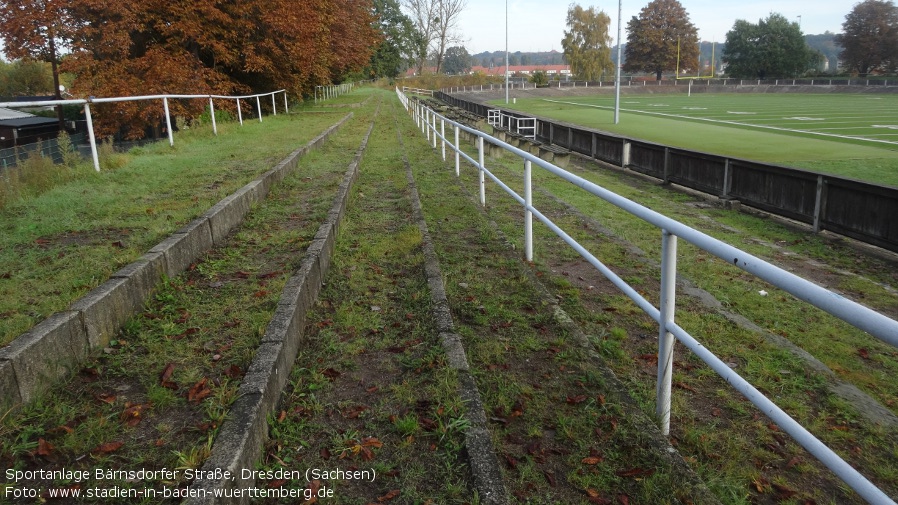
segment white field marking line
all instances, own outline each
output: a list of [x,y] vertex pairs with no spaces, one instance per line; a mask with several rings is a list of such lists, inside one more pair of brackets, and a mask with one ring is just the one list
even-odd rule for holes
[[[813,131],[784,128],[766,125],[760,125],[733,121],[719,120],[665,113],[646,111],[631,109],[620,109],[629,112],[639,113],[681,119],[687,119],[740,126],[778,131],[797,133],[802,133],[827,137],[856,140],[894,145],[898,145],[897,141],[889,141],[864,137],[826,133],[822,133]],[[570,105],[603,109],[612,109],[612,107],[586,104],[565,101],[546,99],[540,99],[549,102]]]

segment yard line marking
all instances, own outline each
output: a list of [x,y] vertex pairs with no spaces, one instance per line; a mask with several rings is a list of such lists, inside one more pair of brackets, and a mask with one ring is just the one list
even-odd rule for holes
[[[893,145],[898,145],[898,141],[889,141],[872,138],[847,135],[841,135],[829,133],[824,133],[807,130],[803,130],[784,128],[766,125],[746,123],[735,121],[719,120],[697,117],[632,109],[619,109],[628,112],[638,113],[680,119],[685,119],[740,126],[751,128],[764,129],[786,132],[798,133],[843,139],[857,140],[861,141]],[[610,106],[593,105],[559,100],[546,99],[540,99],[549,102],[583,107],[587,107],[611,110],[614,108]]]

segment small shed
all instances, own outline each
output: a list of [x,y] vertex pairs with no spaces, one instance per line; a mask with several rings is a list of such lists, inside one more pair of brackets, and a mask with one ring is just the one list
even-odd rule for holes
[[40,140],[46,140],[57,137],[59,130],[59,123],[57,119],[42,117],[12,109],[0,108],[0,148],[12,148],[20,145],[36,143]]

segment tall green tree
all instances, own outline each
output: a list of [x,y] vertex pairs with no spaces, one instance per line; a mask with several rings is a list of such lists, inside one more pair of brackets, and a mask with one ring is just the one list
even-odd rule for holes
[[768,18],[760,20],[757,25],[744,20],[737,20],[731,30],[727,33],[723,59],[727,63],[726,73],[733,77],[766,79],[771,78],[787,78],[799,76],[817,63],[818,54],[808,47],[798,24],[787,20],[782,14],[772,13]]
[[664,71],[672,71],[678,68],[682,71],[693,71],[697,69],[699,52],[697,30],[690,20],[685,8],[676,0],[654,0],[642,9],[638,17],[634,16],[627,24],[628,36],[625,50],[626,60],[623,69],[629,72],[653,72],[660,81]]
[[452,75],[465,74],[471,71],[472,63],[472,58],[464,46],[454,46],[447,49],[443,65],[443,69],[444,73]]
[[401,11],[398,0],[374,0],[374,13],[377,18],[376,26],[383,36],[381,43],[377,47],[371,57],[367,74],[372,78],[383,77],[394,78],[407,69],[414,56],[420,35],[415,29],[412,20]]
[[562,45],[565,59],[571,66],[572,73],[582,79],[591,81],[600,80],[605,73],[612,73],[614,68],[611,58],[611,38],[609,34],[610,18],[604,11],[598,11],[594,6],[584,10],[580,5],[571,4],[567,13],[567,30],[565,30]]
[[28,59],[22,59],[7,63],[0,59],[0,97],[28,96],[52,94],[54,85],[53,75],[49,63]]
[[843,48],[839,56],[844,67],[863,76],[875,71],[894,72],[898,64],[898,8],[889,0],[866,0],[855,5],[852,11],[847,15],[843,24],[843,33],[836,35],[835,42]]

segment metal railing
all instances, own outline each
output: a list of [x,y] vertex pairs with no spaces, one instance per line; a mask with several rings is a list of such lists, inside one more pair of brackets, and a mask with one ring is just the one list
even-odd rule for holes
[[174,140],[168,103],[169,99],[208,99],[214,135],[217,135],[217,127],[213,99],[236,100],[239,123],[243,124],[241,100],[255,99],[259,122],[262,121],[261,97],[271,96],[273,114],[277,115],[276,94],[284,93],[284,110],[289,113],[286,90],[279,90],[272,92],[242,96],[202,95],[159,95],[124,97],[102,98],[90,97],[86,99],[54,100],[35,102],[12,102],[0,103],[0,107],[16,108],[29,107],[41,107],[59,105],[83,105],[88,128],[88,134],[95,171],[100,172],[99,160],[91,113],[90,104],[154,100],[162,100],[164,114],[170,146],[174,146]]
[[[658,378],[656,388],[656,415],[665,436],[669,436],[674,337],[681,342],[816,458],[867,501],[876,504],[896,504],[893,500],[753,386],[675,322],[675,310],[677,258],[677,242],[680,238],[755,276],[772,284],[893,346],[898,347],[898,322],[732,246],[616,194],[524,151],[477,130],[445,118],[416,100],[411,100],[396,89],[398,97],[435,148],[439,137],[442,144],[442,157],[445,162],[447,144],[455,153],[455,174],[460,175],[460,161],[462,157],[478,169],[480,204],[486,205],[485,180],[487,176],[524,207],[524,252],[528,262],[533,260],[533,242],[532,221],[535,216],[616,286],[659,324]],[[660,228],[662,253],[660,303],[657,308],[557,225],[532,205],[532,168],[533,164],[649,223]],[[484,160],[484,145],[486,141],[519,157],[524,161],[524,196],[518,194],[485,167]],[[478,157],[476,161],[461,149],[459,141],[460,130],[477,137]],[[445,133],[447,123],[454,131],[454,144],[447,140]]]
[[489,125],[504,128],[509,131],[528,139],[535,140],[537,135],[537,122],[536,118],[530,117],[520,117],[508,114],[501,110],[497,109],[490,109],[487,116]]
[[334,98],[352,91],[354,87],[354,83],[343,83],[345,84],[329,85],[319,85],[315,87],[314,97],[314,101],[316,104],[320,101]]

